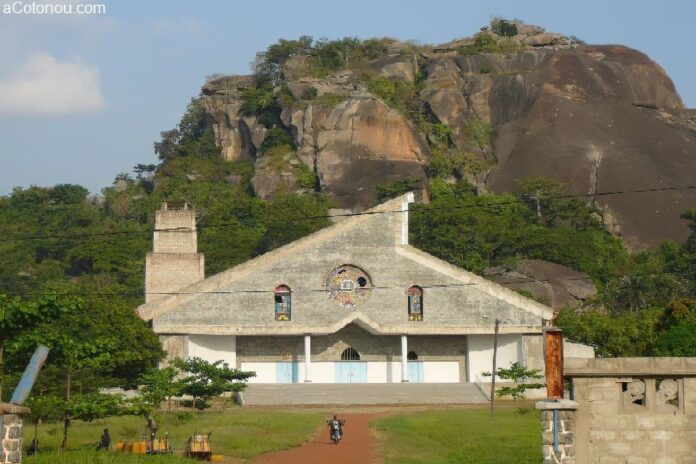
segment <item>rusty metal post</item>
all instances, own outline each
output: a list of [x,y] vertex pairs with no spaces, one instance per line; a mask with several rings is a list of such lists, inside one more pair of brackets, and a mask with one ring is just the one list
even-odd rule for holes
[[544,330],[544,351],[546,379],[547,399],[563,399],[563,335],[562,330],[556,327],[546,327]]

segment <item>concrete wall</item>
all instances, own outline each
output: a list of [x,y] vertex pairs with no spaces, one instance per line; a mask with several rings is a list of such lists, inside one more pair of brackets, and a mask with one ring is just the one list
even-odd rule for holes
[[[333,334],[311,337],[312,382],[335,382],[334,362],[339,361],[344,350],[350,347],[358,351],[361,361],[368,361],[368,382],[381,382],[388,383],[401,381],[401,348],[399,336],[374,335],[354,324],[350,324]],[[423,365],[425,382],[466,382],[466,336],[408,336],[408,352],[414,351]],[[237,366],[246,370],[254,370],[251,366],[260,365],[264,372],[268,372],[266,381],[275,382],[275,369],[272,374],[267,364],[282,361],[295,361],[300,363],[301,381],[304,381],[304,340],[302,336],[238,336],[236,340],[236,354]],[[261,375],[255,381],[260,381]]]
[[601,463],[606,464],[660,464],[696,463],[696,358],[645,358],[579,359],[566,359],[565,375],[572,381],[572,397],[578,404],[575,420],[574,440],[575,444],[575,464]]
[[[457,383],[461,382],[458,362],[446,362],[426,361],[422,363],[423,375],[423,383]],[[401,383],[401,362],[389,362],[367,361],[367,368],[366,383]],[[250,379],[248,383],[277,383],[277,362],[267,362],[242,362],[240,367],[243,371],[256,371],[256,377]],[[336,383],[336,371],[338,362],[311,362],[311,383]],[[306,379],[304,362],[297,362],[297,382],[302,384]]]
[[[470,335],[467,337],[468,343],[468,380],[471,382],[487,382],[491,380],[490,376],[486,377],[481,374],[485,372],[491,373],[492,367],[494,336],[490,335]],[[521,335],[499,335],[498,340],[497,358],[496,359],[497,367],[508,368],[513,362],[524,362],[523,345]]]
[[189,209],[177,210],[164,209],[156,211],[155,222],[155,231],[153,235],[153,252],[146,255],[145,281],[145,295],[146,303],[165,299],[169,294],[177,291],[189,285],[204,280],[204,255],[197,252],[197,235],[195,221],[195,212]]
[[190,335],[188,338],[188,357],[196,357],[201,358],[212,363],[221,360],[227,363],[233,368],[237,366],[236,355],[236,336],[202,335]]
[[159,364],[163,367],[169,365],[175,358],[186,359],[188,358],[188,350],[187,336],[183,335],[160,335],[159,339],[163,349],[166,352],[165,357]]
[[564,358],[595,358],[595,350],[593,346],[588,345],[576,342],[573,342],[565,340],[564,342],[563,349]]
[[[360,314],[372,321],[382,333],[442,334],[473,333],[490,333],[495,317],[510,321],[506,329],[525,327],[532,333],[541,330],[542,319],[540,314],[551,314],[550,310],[490,282],[471,275],[465,276],[472,281],[467,284],[454,275],[463,271],[399,243],[403,225],[401,213],[359,217],[325,230],[205,280],[192,296],[179,298],[176,303],[167,303],[172,308],[154,318],[153,327],[157,333],[222,333],[243,335],[318,332],[330,333],[345,320]],[[327,278],[333,270],[342,265],[352,265],[363,270],[371,283],[355,306],[344,306],[331,299],[326,286]],[[273,291],[280,284],[289,286],[292,291],[292,320],[275,322]],[[423,321],[408,321],[406,290],[413,285],[423,286]]]

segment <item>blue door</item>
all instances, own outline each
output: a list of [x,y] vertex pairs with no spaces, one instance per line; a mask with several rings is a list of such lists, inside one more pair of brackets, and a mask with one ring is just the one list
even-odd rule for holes
[[298,383],[299,375],[299,366],[298,362],[276,362],[276,379],[277,383]]
[[367,362],[351,361],[335,362],[335,379],[336,383],[367,383]]
[[408,361],[408,366],[407,379],[412,383],[423,383],[423,366],[421,361]]

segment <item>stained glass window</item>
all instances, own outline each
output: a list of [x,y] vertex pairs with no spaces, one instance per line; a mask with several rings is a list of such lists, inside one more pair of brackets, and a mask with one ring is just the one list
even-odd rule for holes
[[408,317],[409,321],[423,321],[423,290],[417,286],[413,286],[407,290],[408,308]]
[[289,287],[285,285],[280,285],[274,290],[275,310],[275,321],[287,321],[291,320],[291,291]]

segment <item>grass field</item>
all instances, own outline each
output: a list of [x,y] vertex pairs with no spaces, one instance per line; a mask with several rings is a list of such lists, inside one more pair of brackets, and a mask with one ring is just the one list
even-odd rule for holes
[[[488,408],[478,408],[414,411],[389,411],[371,423],[378,436],[378,454],[384,457],[384,464],[529,464],[541,462],[540,441],[540,424],[537,411],[531,410],[521,413],[515,407],[499,407],[491,420]],[[237,458],[250,458],[267,452],[296,447],[311,439],[318,427],[324,424],[327,413],[296,410],[233,408],[224,413],[219,412],[167,414],[156,416],[161,437],[167,431],[176,450],[182,451],[187,438],[195,432],[202,433],[212,432],[211,441],[214,453]],[[90,423],[76,421],[70,428],[70,452],[58,454],[62,431],[61,424],[46,424],[41,426],[39,435],[41,454],[25,459],[26,464],[181,464],[193,462],[176,456],[155,457],[113,452],[95,452],[94,448],[104,428],[109,427],[113,445],[119,441],[140,441],[145,430],[145,421],[138,417],[117,417]],[[28,425],[25,429],[25,445],[29,444],[33,436],[33,427]]]
[[[318,426],[325,421],[325,415],[312,412],[287,412],[276,410],[233,408],[224,413],[205,413],[161,414],[155,417],[159,427],[158,437],[167,433],[176,450],[183,450],[187,438],[195,432],[202,433],[212,432],[211,445],[214,453],[241,458],[246,458],[272,451],[298,446],[312,438]],[[70,453],[60,455],[51,452],[59,448],[62,437],[62,426],[58,424],[44,424],[39,429],[40,454],[25,460],[29,464],[60,463],[85,464],[93,462],[100,464],[145,462],[150,463],[191,462],[172,458],[163,458],[158,461],[124,453],[93,453],[94,449],[104,428],[109,428],[113,446],[118,441],[140,441],[147,423],[140,417],[116,417],[88,423],[76,421],[70,426],[69,437]],[[25,432],[25,446],[29,445],[33,437],[33,426],[27,425]]]
[[521,414],[517,408],[498,408],[492,420],[488,409],[476,408],[401,414],[380,418],[373,422],[372,426],[379,436],[378,452],[384,459],[384,464],[511,464],[536,464],[541,462],[541,437],[538,413],[533,409]]

